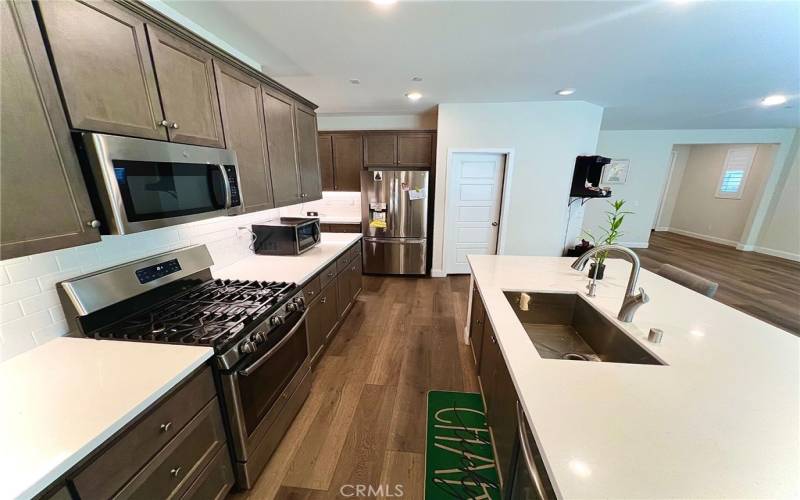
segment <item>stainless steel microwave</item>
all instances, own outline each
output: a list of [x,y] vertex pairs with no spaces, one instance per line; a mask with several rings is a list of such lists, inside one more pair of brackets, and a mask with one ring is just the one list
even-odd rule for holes
[[241,214],[243,210],[238,166],[235,153],[230,150],[83,132],[78,142],[79,152],[83,159],[85,175],[102,233],[120,235],[185,223],[220,216]]
[[299,255],[311,249],[321,241],[321,235],[320,222],[318,218],[297,217],[282,217],[278,219],[258,224],[252,224],[252,230],[254,239],[253,246],[255,253],[265,255]]

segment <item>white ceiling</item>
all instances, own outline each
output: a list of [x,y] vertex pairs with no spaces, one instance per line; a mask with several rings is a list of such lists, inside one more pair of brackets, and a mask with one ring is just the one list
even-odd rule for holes
[[[317,103],[320,113],[416,113],[445,102],[497,102],[564,99],[584,100],[605,107],[603,129],[730,128],[800,127],[800,1],[678,1],[403,2],[383,8],[367,2],[295,2],[166,0],[170,6],[263,64],[264,72]],[[759,99],[774,92],[793,96],[788,107],[764,108]],[[568,99],[554,96],[555,90],[572,86],[578,91]],[[410,103],[403,95],[413,89],[425,94],[419,103]],[[362,80],[359,86],[347,82],[351,77]],[[410,82],[413,75],[425,79],[420,83]]]

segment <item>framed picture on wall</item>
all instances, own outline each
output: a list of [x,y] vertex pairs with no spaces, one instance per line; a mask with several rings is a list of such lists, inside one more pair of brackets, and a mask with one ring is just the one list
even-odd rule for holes
[[626,159],[615,159],[605,166],[602,177],[602,184],[625,184],[627,180],[629,170],[630,160]]

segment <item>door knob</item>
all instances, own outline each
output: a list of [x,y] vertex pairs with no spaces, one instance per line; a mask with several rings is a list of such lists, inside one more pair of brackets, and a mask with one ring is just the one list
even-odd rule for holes
[[161,120],[160,125],[164,127],[170,127],[170,123],[168,120],[164,119],[165,120]]
[[498,222],[492,222],[491,225],[495,227],[498,226]]
[[179,128],[179,124],[176,122],[172,122],[170,126],[173,129],[177,129]]
[[87,223],[88,226],[94,229],[96,229],[100,227],[101,225],[100,221],[95,219],[88,222]]

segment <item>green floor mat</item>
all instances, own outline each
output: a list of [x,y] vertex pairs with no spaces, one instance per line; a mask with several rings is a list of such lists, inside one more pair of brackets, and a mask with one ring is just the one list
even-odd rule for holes
[[425,496],[425,500],[454,499],[475,499],[500,500],[499,479],[494,460],[492,444],[483,406],[481,395],[477,393],[430,391],[428,395]]

